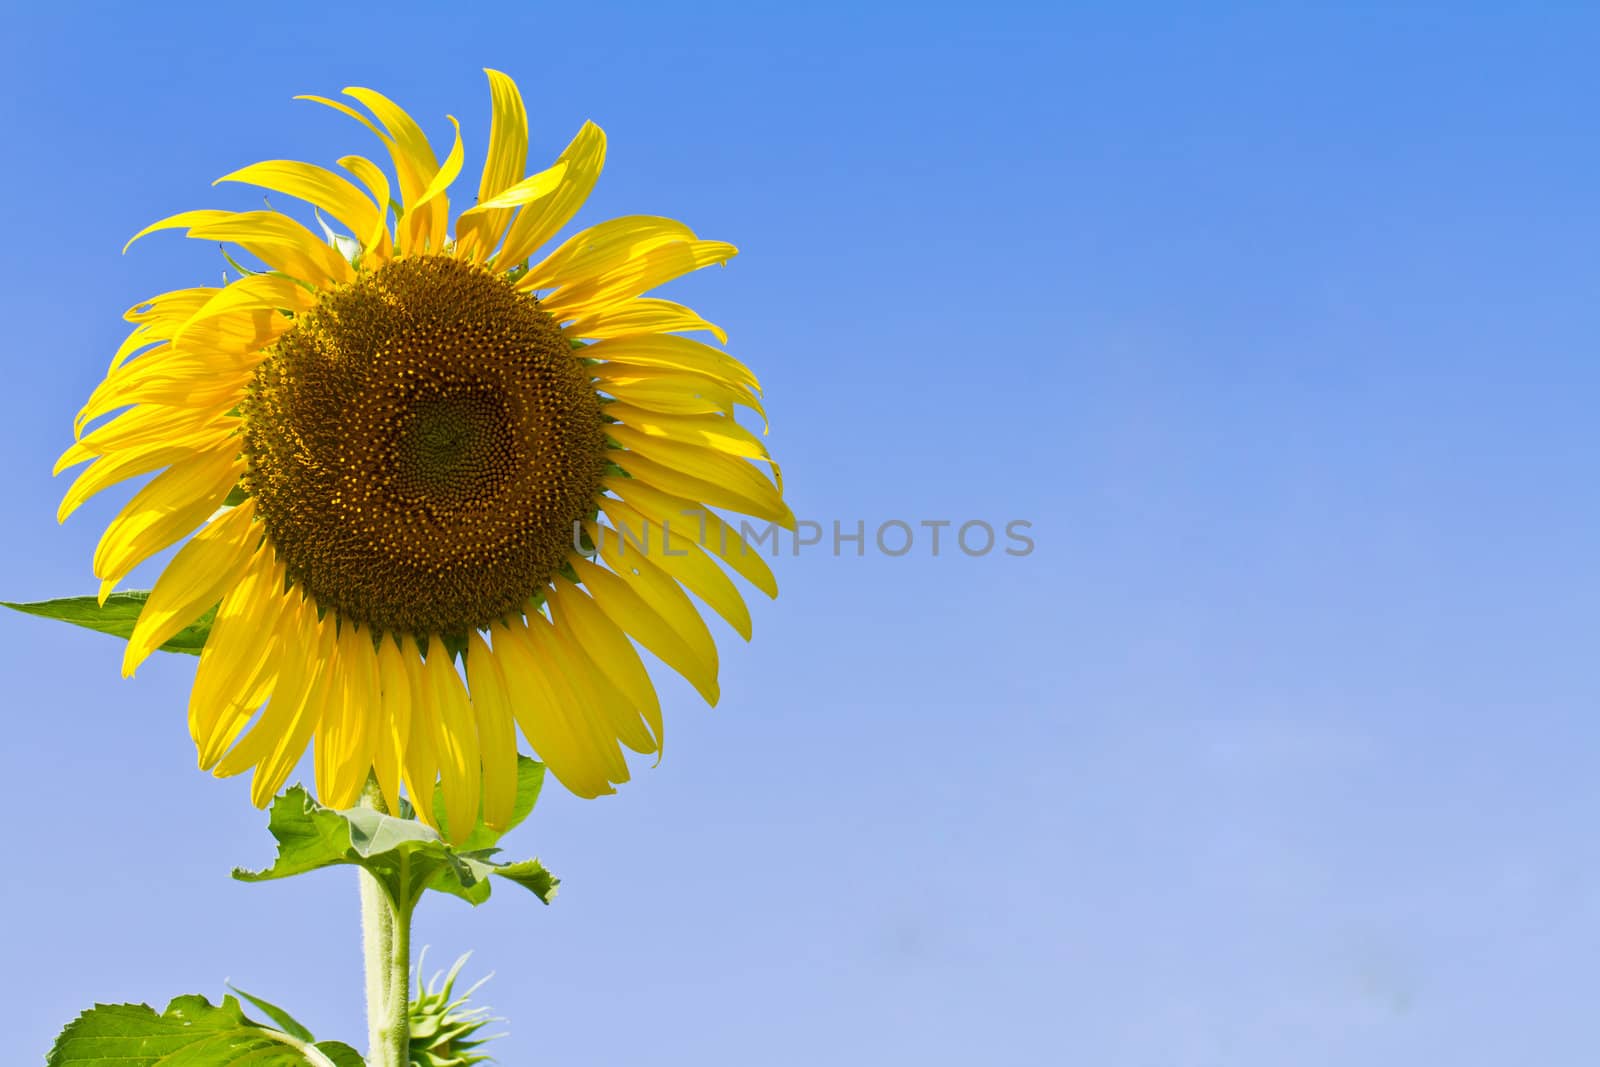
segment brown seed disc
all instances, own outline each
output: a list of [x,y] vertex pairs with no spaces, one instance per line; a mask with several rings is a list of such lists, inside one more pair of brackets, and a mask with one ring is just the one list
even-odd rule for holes
[[552,578],[572,547],[573,523],[590,514],[602,478],[605,443],[598,396],[555,321],[530,298],[487,270],[443,256],[403,258],[323,295],[317,307],[284,333],[259,368],[242,411],[249,471],[244,482],[291,579],[302,583],[322,607],[386,633],[460,633],[516,612]]

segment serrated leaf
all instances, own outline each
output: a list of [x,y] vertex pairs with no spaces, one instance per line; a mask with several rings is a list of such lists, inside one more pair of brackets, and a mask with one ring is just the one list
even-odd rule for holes
[[497,848],[464,850],[451,846],[433,829],[416,820],[388,815],[366,808],[335,810],[320,805],[298,784],[274,799],[269,814],[269,829],[278,843],[278,854],[272,866],[260,871],[235,870],[232,877],[247,882],[279,879],[334,865],[357,865],[371,872],[385,887],[393,900],[405,907],[415,902],[428,888],[455,896],[477,905],[488,898],[491,891],[490,875],[502,873],[548,902],[558,882],[533,861],[506,865],[494,859]]
[[[110,594],[102,606],[94,596],[71,597],[31,603],[16,603],[0,601],[0,605],[24,613],[65,622],[127,640],[131,635],[138,617],[149,595],[149,591],[123,591]],[[216,612],[215,606],[159,648],[163,651],[199,655],[210,631]]]
[[[481,808],[474,829],[459,847],[460,851],[473,851],[491,848],[507,833],[525,820],[535,807],[545,776],[545,766],[537,761],[519,754],[517,795],[512,816],[505,829],[493,830],[482,821]],[[439,820],[442,833],[448,838],[449,824],[442,783],[435,785],[434,811]]]
[[556,893],[559,882],[536,858],[497,866],[493,869],[494,874],[512,881],[533,892],[542,902],[549,904]]
[[253,1067],[355,1067],[347,1057],[343,1063],[289,1035],[255,1024],[245,1017],[236,998],[227,996],[220,1005],[212,1005],[204,996],[192,995],[175,998],[161,1015],[145,1004],[98,1005],[82,1014],[62,1031],[47,1057],[47,1067],[219,1067],[247,1061]]

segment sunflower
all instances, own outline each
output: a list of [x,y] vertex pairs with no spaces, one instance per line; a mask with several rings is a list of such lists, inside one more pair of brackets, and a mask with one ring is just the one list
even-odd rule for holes
[[347,176],[303,162],[264,161],[223,176],[310,203],[323,236],[279,211],[196,210],[164,218],[133,237],[170,229],[243,250],[261,266],[221,285],[162,293],[126,313],[134,327],[75,421],[75,438],[56,471],[91,460],[64,496],[60,519],[109,485],[154,473],[110,522],[93,557],[102,599],[141,562],[183,540],[153,586],[127,647],[123,673],[215,606],[188,704],[200,766],[222,777],[252,770],[252,801],[265,805],[312,746],[318,795],[330,807],[351,807],[371,774],[391,811],[406,793],[423,819],[436,826],[435,782],[451,828],[506,824],[515,800],[517,729],[565,787],[590,798],[630,778],[623,751],[661,752],[662,708],[636,642],[716,703],[718,660],[713,639],[687,589],[748,640],[751,619],[739,591],[715,558],[771,597],[777,590],[769,569],[713,507],[793,528],[778,472],[761,440],[735,419],[741,406],[765,418],[757,378],[723,350],[683,334],[725,334],[684,305],[641,294],[737,252],[668,218],[627,215],[584,229],[537,258],[587,198],[603,167],[605,135],[586,123],[551,167],[526,177],[527,113],[514,81],[491,70],[492,127],[476,203],[450,222],[447,190],[463,166],[460,126],[442,164],[414,119],[372,89],[344,89],[352,102],[302,96],[363,122],[386,147],[395,177],[360,155],[338,160]]

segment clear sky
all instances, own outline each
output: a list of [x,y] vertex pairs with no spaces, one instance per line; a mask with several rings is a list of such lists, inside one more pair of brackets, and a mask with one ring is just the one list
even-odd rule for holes
[[[91,550],[118,499],[100,499],[58,529],[50,467],[139,298],[219,277],[214,250],[167,235],[118,254],[134,230],[178,209],[249,204],[209,181],[250,161],[376,152],[366,130],[292,96],[366,84],[394,96],[440,138],[461,118],[472,176],[489,126],[485,65],[517,77],[530,102],[535,158],[553,157],[586,117],[610,134],[608,169],[581,223],[630,212],[672,215],[743,253],[672,291],[730,330],[732,348],[762,376],[791,503],[830,536],[776,562],[782,597],[757,605],[751,646],[723,630],[723,703],[713,711],[665,674],[666,759],[602,802],[551,792],[507,848],[541,857],[565,882],[550,909],[504,886],[484,908],[429,900],[415,934],[441,964],[468,948],[511,1035],[495,1047],[503,1064],[836,1065],[1560,1065],[1592,1063],[1600,982],[1597,671],[1600,270],[1600,13],[1580,5],[605,5],[209,4],[29,5],[11,14],[0,88],[10,240],[0,268],[5,316],[0,594],[16,600],[92,591]],[[11,615],[0,619],[6,836],[0,1060],[38,1063],[57,1029],[88,1003],[220,993],[225,979],[293,1008],[323,1037],[363,1037],[355,875],[340,870],[263,886],[230,882],[232,865],[264,865],[272,846],[244,783],[197,772],[183,714],[194,660],[165,656],[124,682],[114,639]],[[1031,522],[1031,555],[932,553],[923,520]],[[831,523],[915,526],[912,552],[832,555]]]

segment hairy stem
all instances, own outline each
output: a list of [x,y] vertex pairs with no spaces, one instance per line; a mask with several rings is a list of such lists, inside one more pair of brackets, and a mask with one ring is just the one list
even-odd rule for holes
[[[409,1056],[409,949],[412,900],[394,900],[385,886],[365,869],[359,869],[369,1037],[368,1067],[407,1067]],[[384,813],[385,806],[375,780],[369,780],[360,800],[361,805]]]

